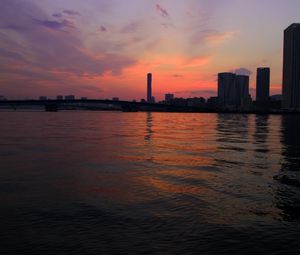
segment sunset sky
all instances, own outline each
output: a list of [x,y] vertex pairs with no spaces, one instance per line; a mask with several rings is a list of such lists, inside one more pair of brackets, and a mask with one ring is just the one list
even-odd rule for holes
[[153,72],[153,94],[158,99],[162,99],[164,94],[170,92],[179,97],[216,96],[216,73],[224,71],[236,71],[243,74],[250,74],[251,92],[255,96],[255,74],[257,66],[271,66],[271,94],[281,93],[283,30],[292,23],[300,22],[300,0],[294,0],[81,0],[0,0],[0,94],[10,98],[35,98],[41,95],[52,97],[59,95],[74,94],[79,97],[84,96],[91,98],[104,98],[119,97],[126,100],[146,98],[146,72]]

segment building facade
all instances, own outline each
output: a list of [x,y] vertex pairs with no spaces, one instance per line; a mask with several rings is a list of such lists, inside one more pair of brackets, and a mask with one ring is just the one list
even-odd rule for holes
[[218,94],[219,102],[221,107],[225,107],[236,104],[236,94],[235,79],[236,75],[232,73],[219,73],[218,76]]
[[218,97],[219,105],[224,109],[237,111],[244,110],[248,110],[251,103],[251,99],[249,95],[249,76],[243,75],[237,75],[233,73],[218,73]]
[[249,90],[249,76],[245,75],[236,75],[236,79],[235,84],[236,82],[237,96],[237,110],[243,111],[248,110],[252,109],[251,108],[252,101]]
[[238,101],[245,99],[247,99],[249,96],[249,76],[243,75],[236,75],[236,79],[235,84],[236,82],[237,95]]
[[266,67],[261,67],[257,69],[256,86],[256,101],[260,103],[265,103],[265,104],[269,101],[270,93],[270,68]]
[[300,111],[300,23],[296,24],[296,23],[289,26],[284,32],[284,48],[283,71],[283,95],[282,108],[285,110],[293,111],[295,110]]

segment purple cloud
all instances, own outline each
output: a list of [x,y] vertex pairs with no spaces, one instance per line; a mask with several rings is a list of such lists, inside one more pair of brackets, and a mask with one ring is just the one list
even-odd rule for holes
[[23,31],[28,30],[28,28],[22,25],[14,24],[8,24],[6,25],[1,25],[0,28],[6,29],[9,30],[13,30],[17,32],[18,31]]
[[65,28],[75,28],[74,24],[71,22],[67,20],[63,20],[62,22],[56,21],[45,20],[33,19],[34,22],[39,25],[42,26],[52,29],[57,30]]
[[69,15],[76,16],[80,16],[81,14],[79,12],[70,10],[64,10],[63,13]]
[[54,13],[52,16],[56,18],[61,18],[62,16],[62,14],[60,13]]
[[1,48],[0,49],[0,57],[3,58],[11,59],[16,60],[24,60],[24,58],[19,53],[12,51]]
[[138,28],[139,28],[140,24],[139,22],[132,22],[128,24],[121,28],[120,32],[123,33],[133,33],[137,32]]
[[[7,95],[11,94],[20,95],[26,95],[28,92],[45,94],[45,92],[52,93],[51,91],[83,91],[86,89],[82,85],[82,77],[85,76],[93,79],[107,73],[114,75],[120,75],[123,69],[136,63],[132,58],[115,53],[108,53],[104,42],[100,44],[100,50],[91,50],[87,48],[77,32],[71,29],[66,33],[54,33],[49,30],[62,31],[67,28],[75,28],[73,23],[67,20],[60,21],[50,20],[48,14],[30,1],[8,0],[2,0],[0,12],[0,28],[7,28],[0,31],[0,71],[6,75],[0,75],[0,90]],[[11,29],[15,33],[10,33]]]
[[156,9],[160,14],[162,17],[169,17],[169,14],[167,10],[161,7],[161,5],[157,4],[156,5]]

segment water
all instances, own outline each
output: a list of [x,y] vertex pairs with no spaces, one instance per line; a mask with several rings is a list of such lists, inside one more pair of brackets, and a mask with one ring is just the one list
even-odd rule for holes
[[53,113],[37,112],[0,112],[1,123],[0,128],[0,254],[254,254],[300,254],[300,116],[274,116],[203,114],[86,112],[74,111]]

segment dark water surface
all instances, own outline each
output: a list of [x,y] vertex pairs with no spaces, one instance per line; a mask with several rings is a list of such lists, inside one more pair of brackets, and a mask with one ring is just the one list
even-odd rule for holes
[[300,116],[273,116],[204,114],[87,112],[0,112],[0,254],[256,254],[300,254]]

